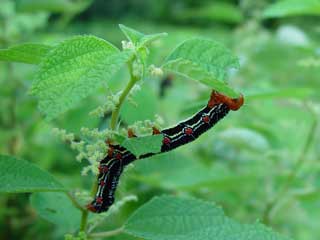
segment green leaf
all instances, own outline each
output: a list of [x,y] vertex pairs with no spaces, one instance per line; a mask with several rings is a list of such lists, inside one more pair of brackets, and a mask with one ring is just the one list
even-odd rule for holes
[[66,189],[56,180],[48,173],[42,170],[33,164],[26,161],[18,159],[12,156],[0,155],[0,192],[14,193],[25,192],[51,191],[65,191]]
[[304,1],[298,0],[283,0],[275,3],[271,5],[264,11],[263,15],[265,18],[276,17],[294,16],[305,15],[320,15],[320,0],[302,0]]
[[167,33],[159,33],[148,35],[146,35],[138,31],[121,24],[119,24],[119,26],[121,30],[130,42],[132,42],[134,46],[135,56],[139,59],[143,66],[143,71],[142,78],[146,75],[147,67],[147,57],[149,52],[147,48],[147,45],[156,40],[162,37],[167,36]]
[[144,35],[144,34],[138,31],[121,24],[119,24],[119,26],[121,30],[127,38],[130,41],[134,44],[136,45]]
[[166,36],[168,35],[167,33],[163,32],[164,33],[159,33],[147,35],[143,36],[140,40],[138,44],[138,48],[139,48],[143,47],[156,40]]
[[18,62],[32,64],[39,64],[42,59],[52,48],[52,47],[47,45],[41,44],[31,43],[28,43],[24,44],[13,46],[7,49],[0,49],[0,61],[5,61]]
[[143,136],[144,137],[132,138],[126,138],[123,142],[119,142],[122,146],[126,148],[136,156],[140,156],[147,153],[156,153],[160,152],[162,143],[163,137],[160,133],[159,135]]
[[50,193],[45,192],[41,193],[36,193],[32,194],[31,199],[30,197],[31,204],[37,211],[38,214],[44,219],[64,229],[64,233],[68,232],[72,232],[78,229],[80,225],[80,220],[81,214],[79,210],[75,208],[70,200],[65,193]]
[[38,72],[37,77],[32,86],[31,93],[38,98],[40,111],[45,114],[49,120],[54,118],[73,107],[81,100],[91,94],[92,94],[117,72],[129,59],[132,55],[131,51],[120,52],[117,48],[104,40],[93,36],[78,36],[62,42],[48,54],[40,64],[40,68]]
[[151,42],[156,40],[165,36],[167,36],[167,33],[158,33],[154,34],[146,35],[133,29],[121,24],[119,24],[119,26],[121,30],[127,38],[130,41],[135,45],[137,50],[145,46]]
[[210,240],[214,239],[219,240],[284,240],[288,238],[279,235],[261,224],[241,224],[225,216],[222,209],[211,203],[192,198],[182,198],[166,196],[156,197],[133,213],[125,225],[124,231],[135,236],[151,240]]
[[188,78],[199,81],[231,97],[236,97],[240,94],[237,93],[224,82],[227,70],[231,68],[238,68],[239,64],[238,59],[232,55],[230,51],[221,44],[211,40],[203,39],[192,39],[184,42],[175,49],[169,56],[163,66],[166,71],[173,72]]

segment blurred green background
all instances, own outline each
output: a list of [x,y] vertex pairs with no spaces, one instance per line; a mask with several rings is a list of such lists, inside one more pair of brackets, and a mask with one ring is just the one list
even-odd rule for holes
[[[5,48],[22,42],[35,42],[53,44],[76,34],[92,34],[105,39],[120,47],[124,37],[117,25],[121,23],[145,33],[168,32],[167,37],[153,44],[148,61],[158,65],[180,42],[191,37],[201,36],[216,40],[227,46],[240,58],[241,70],[229,72],[228,83],[245,95],[246,103],[240,111],[232,113],[212,130],[198,140],[171,153],[140,161],[127,169],[121,179],[117,194],[117,201],[128,195],[136,195],[138,200],[128,202],[117,211],[106,218],[98,228],[102,231],[120,226],[134,210],[154,196],[164,194],[189,195],[215,202],[223,207],[227,215],[244,223],[259,220],[285,235],[301,240],[318,239],[320,235],[320,193],[319,130],[317,126],[319,121],[320,25],[320,10],[313,5],[315,1],[284,0],[280,4],[270,0],[219,0],[178,0],[174,1],[128,0],[15,0],[0,0],[0,47]],[[46,122],[38,112],[36,101],[27,94],[37,68],[30,65],[0,62],[0,153],[14,155],[30,161],[47,170],[72,190],[83,192],[88,190],[95,176],[81,176],[81,170],[88,164],[84,161],[80,163],[75,160],[75,153],[65,144],[52,134],[51,128],[59,127],[78,134],[81,127],[102,128],[108,126],[108,119],[93,119],[88,113],[107,99],[102,91],[53,122]],[[209,94],[209,89],[201,84],[174,77],[155,79],[145,79],[140,91],[134,95],[133,100],[137,105],[127,102],[122,109],[121,120],[125,126],[139,120],[155,119],[156,113],[164,119],[164,126],[169,126],[191,115],[204,105]],[[59,203],[64,206],[57,221],[47,221],[47,209],[41,205],[41,198],[51,196],[43,194],[26,194],[1,194],[0,199],[0,239],[62,239],[65,233],[72,233],[79,226],[79,215],[71,215],[66,198]],[[111,91],[119,91],[129,78],[125,70],[113,77],[109,85]],[[124,234],[108,239],[135,239]]]

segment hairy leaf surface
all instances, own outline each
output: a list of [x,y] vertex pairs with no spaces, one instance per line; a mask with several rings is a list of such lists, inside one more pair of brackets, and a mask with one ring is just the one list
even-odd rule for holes
[[222,209],[211,203],[192,198],[181,198],[169,196],[156,197],[141,207],[130,217],[125,225],[125,231],[130,234],[146,239],[155,240],[211,240],[213,239],[220,240],[285,240],[289,238],[281,236],[259,223],[251,224],[241,224],[225,216]]
[[48,119],[52,119],[76,105],[80,100],[97,91],[97,89],[107,82],[123,65],[132,56],[130,51],[121,52],[114,46],[102,39],[92,36],[78,36],[62,42],[45,57],[44,61],[41,62],[37,77],[32,86],[31,93],[38,98],[40,111],[46,115]]
[[12,156],[0,155],[0,192],[14,193],[21,192],[28,192],[51,191],[64,191],[65,189],[56,179],[47,172],[39,168],[35,165],[24,160],[18,159]]

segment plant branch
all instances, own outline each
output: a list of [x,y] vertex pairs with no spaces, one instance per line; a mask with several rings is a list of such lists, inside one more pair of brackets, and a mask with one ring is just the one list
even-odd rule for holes
[[128,84],[121,94],[119,100],[119,101],[114,110],[112,113],[111,120],[110,128],[113,130],[115,130],[117,123],[120,110],[121,107],[123,103],[130,91],[137,81],[139,79],[135,78],[131,73],[131,78]]
[[[132,66],[132,62],[131,60],[128,64],[130,73],[130,80],[120,96],[119,101],[111,115],[111,121],[110,128],[115,131],[117,124],[118,118],[120,111],[120,109],[127,96],[135,84],[139,79],[134,76]],[[84,210],[86,211],[82,211],[81,223],[80,230],[85,232],[86,230],[88,215],[88,210]],[[98,186],[96,181],[95,181],[92,186],[91,191],[91,195],[93,198],[95,194]]]
[[93,233],[89,235],[89,237],[94,238],[110,237],[122,233],[124,228],[122,227],[119,228],[114,230],[103,232]]
[[81,204],[80,205],[73,195],[69,192],[66,193],[69,198],[74,206],[78,209],[83,212],[83,211],[87,211],[86,210]]
[[270,215],[271,213],[275,208],[283,197],[289,190],[292,185],[293,182],[297,176],[299,171],[303,165],[306,159],[305,156],[307,153],[311,145],[314,138],[318,122],[315,114],[310,107],[307,106],[309,110],[312,114],[313,120],[304,145],[299,156],[288,177],[286,181],[283,185],[278,193],[273,200],[268,203],[264,211],[263,216],[263,221],[265,224],[269,224],[270,220]]

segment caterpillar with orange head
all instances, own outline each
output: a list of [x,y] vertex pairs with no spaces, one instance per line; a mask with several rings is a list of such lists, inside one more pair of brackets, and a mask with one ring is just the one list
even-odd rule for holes
[[[220,120],[228,114],[230,110],[235,111],[239,109],[244,104],[244,99],[242,95],[237,98],[231,98],[213,90],[206,106],[187,120],[178,123],[176,126],[165,129],[161,131],[153,127],[153,134],[161,134],[163,138],[160,152],[156,153],[146,153],[138,158],[127,149],[119,145],[113,145],[108,142],[109,148],[107,156],[101,160],[99,165],[98,184],[97,191],[94,199],[91,203],[87,205],[87,209],[95,213],[99,213],[107,211],[114,201],[114,197],[120,176],[125,166],[138,159],[142,159],[157,154],[170,151],[178,147],[193,141],[216,124]],[[137,137],[130,129],[128,132],[128,137]]]

